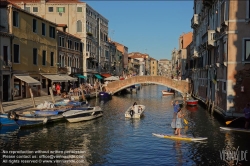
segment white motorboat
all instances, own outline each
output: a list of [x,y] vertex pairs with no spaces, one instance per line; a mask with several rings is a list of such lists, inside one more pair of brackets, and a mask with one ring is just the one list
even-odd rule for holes
[[125,117],[128,118],[141,118],[141,115],[142,117],[145,110],[145,106],[143,105],[136,105],[134,106],[130,106],[125,113]]
[[64,113],[63,112],[63,116],[67,119],[66,120],[70,122],[75,122],[86,121],[90,120],[103,116],[103,112],[101,108],[98,106],[94,106],[96,107],[83,107],[75,109],[73,109]]

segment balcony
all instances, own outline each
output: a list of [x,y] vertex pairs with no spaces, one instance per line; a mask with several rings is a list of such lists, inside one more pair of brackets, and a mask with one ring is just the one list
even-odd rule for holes
[[197,52],[196,48],[194,48],[192,54],[193,52],[192,58],[198,58],[198,50]]
[[216,34],[215,30],[208,30],[208,34],[207,32],[208,36],[207,47],[210,48],[217,46],[216,45],[215,41],[216,43]]
[[81,68],[72,67],[67,67],[67,70],[68,74],[75,74],[83,72],[79,69]]
[[199,15],[198,14],[194,14],[194,15],[191,20],[191,28],[196,28],[199,24]]
[[58,67],[57,73],[60,74],[67,74],[68,70],[67,67]]

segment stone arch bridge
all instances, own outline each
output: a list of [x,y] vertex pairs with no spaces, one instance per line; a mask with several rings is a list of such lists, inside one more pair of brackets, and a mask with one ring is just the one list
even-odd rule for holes
[[160,76],[134,76],[127,79],[110,82],[109,82],[106,87],[108,91],[112,93],[112,95],[124,89],[136,84],[148,83],[152,83],[165,86],[177,91],[183,94],[188,93],[189,93],[190,86],[189,82],[182,80],[174,80],[166,77]]

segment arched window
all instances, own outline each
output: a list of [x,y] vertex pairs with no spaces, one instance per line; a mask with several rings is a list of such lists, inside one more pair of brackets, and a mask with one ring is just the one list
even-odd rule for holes
[[82,32],[82,21],[78,20],[77,23],[77,32]]

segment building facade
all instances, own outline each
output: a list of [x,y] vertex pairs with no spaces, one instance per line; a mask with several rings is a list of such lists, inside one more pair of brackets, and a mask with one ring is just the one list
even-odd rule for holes
[[214,109],[216,111],[224,116],[239,116],[245,106],[249,101],[250,93],[250,88],[247,87],[250,85],[249,73],[250,65],[250,36],[249,25],[250,19],[249,0],[244,1],[236,0],[220,0],[210,1],[206,0],[202,1],[194,0],[194,14],[191,20],[191,26],[193,29],[193,48],[191,49],[191,55],[193,63],[192,68],[193,95],[202,100],[210,103]]
[[84,43],[83,52],[83,62],[81,68],[82,68],[84,76],[87,76],[87,81],[93,84],[96,81],[101,78],[99,74],[101,70],[106,64],[109,60],[109,56],[108,31],[108,20],[84,2],[78,0],[66,1],[42,0],[34,1],[32,2],[28,0],[12,0],[22,8],[42,17],[54,22],[57,24],[66,24],[68,27],[67,32],[77,37],[81,38],[82,43]]
[[153,76],[157,76],[159,72],[158,71],[158,61],[156,59],[152,58],[150,58],[151,63],[150,67],[151,65],[151,74],[149,75]]
[[157,75],[160,75],[171,78],[171,75],[172,71],[171,73],[172,66],[171,61],[167,59],[160,59],[158,62],[158,68],[159,74]]

